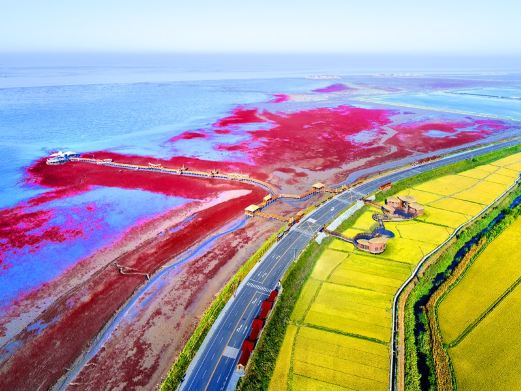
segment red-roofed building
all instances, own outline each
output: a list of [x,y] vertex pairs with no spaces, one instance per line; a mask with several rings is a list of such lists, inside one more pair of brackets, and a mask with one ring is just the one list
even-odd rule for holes
[[252,341],[247,339],[243,341],[242,347],[242,351],[249,350],[250,352],[253,351],[255,345],[254,341]]
[[242,350],[241,356],[240,356],[238,364],[239,368],[241,365],[243,368],[246,367],[247,364],[251,354],[251,351],[249,350]]
[[258,339],[260,333],[264,325],[264,321],[261,319],[257,318],[253,320],[252,326],[249,338],[247,338],[251,341],[254,341]]
[[274,302],[277,297],[279,292],[276,289],[272,291],[271,292],[267,300],[273,302]]
[[262,303],[260,312],[258,318],[263,319],[263,320],[266,319],[272,307],[273,304],[274,303],[267,300],[264,300]]

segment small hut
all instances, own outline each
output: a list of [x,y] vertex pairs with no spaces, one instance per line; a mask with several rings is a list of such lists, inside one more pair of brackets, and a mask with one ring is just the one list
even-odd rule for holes
[[358,239],[355,243],[358,249],[374,254],[379,254],[385,251],[388,238],[383,236],[374,237],[369,239]]
[[260,208],[259,206],[255,204],[252,204],[245,208],[245,214],[249,216],[253,216]]

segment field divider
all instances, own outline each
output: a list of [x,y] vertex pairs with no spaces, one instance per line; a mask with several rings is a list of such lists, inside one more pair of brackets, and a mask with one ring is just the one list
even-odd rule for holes
[[336,334],[351,337],[368,341],[388,346],[388,342],[386,342],[377,338],[366,336],[359,334],[341,331],[336,329],[334,329],[327,327],[314,324],[311,324],[303,322],[302,325],[306,327],[315,329]]

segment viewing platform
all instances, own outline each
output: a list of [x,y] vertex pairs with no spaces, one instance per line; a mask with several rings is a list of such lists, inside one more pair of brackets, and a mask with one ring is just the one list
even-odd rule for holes
[[382,213],[376,213],[372,216],[375,221],[404,221],[413,219],[424,214],[424,207],[416,201],[414,197],[407,195],[399,195],[397,196],[391,196],[386,199],[384,204],[381,205],[372,200],[364,199],[364,203],[372,206],[382,211]]
[[325,234],[346,242],[353,244],[359,250],[373,254],[380,254],[384,252],[390,238],[394,237],[394,233],[391,232],[380,227],[370,232],[357,234],[352,238],[346,236],[336,231],[330,230],[324,227],[322,230]]
[[64,164],[71,160],[73,158],[79,158],[80,154],[77,153],[72,151],[59,151],[55,153],[52,153],[46,160],[46,164],[49,165],[59,165]]

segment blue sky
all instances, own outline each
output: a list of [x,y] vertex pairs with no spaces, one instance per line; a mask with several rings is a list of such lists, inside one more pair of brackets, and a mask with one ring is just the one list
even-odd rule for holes
[[521,55],[521,2],[510,0],[489,1],[451,0],[424,1],[416,0],[267,0],[260,1],[236,0],[152,0],[148,1],[92,0],[0,0],[0,52],[31,51],[77,51],[226,52],[286,52],[401,53],[493,54]]

